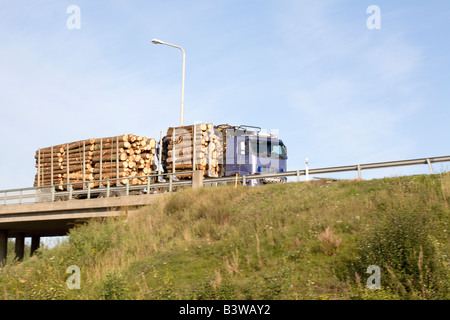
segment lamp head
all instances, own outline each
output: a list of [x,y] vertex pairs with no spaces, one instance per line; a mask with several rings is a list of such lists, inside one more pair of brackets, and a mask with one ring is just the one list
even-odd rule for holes
[[160,40],[156,39],[152,39],[152,43],[155,44],[164,44],[164,42]]

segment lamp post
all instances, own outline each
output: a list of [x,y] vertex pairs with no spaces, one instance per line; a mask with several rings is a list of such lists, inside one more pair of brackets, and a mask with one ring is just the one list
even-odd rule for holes
[[182,84],[181,101],[180,120],[180,126],[183,126],[184,105],[184,93],[185,73],[185,52],[183,48],[157,39],[153,39],[152,42],[154,44],[161,44],[166,45],[177,48],[181,50],[183,55],[182,75]]

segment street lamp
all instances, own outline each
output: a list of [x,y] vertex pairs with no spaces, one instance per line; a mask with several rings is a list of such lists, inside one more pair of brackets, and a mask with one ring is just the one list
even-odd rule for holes
[[185,73],[185,52],[182,47],[171,44],[157,39],[153,39],[152,42],[154,44],[159,44],[171,46],[177,48],[181,50],[183,55],[182,76],[182,84],[181,101],[180,120],[180,126],[183,126],[184,103],[184,93]]

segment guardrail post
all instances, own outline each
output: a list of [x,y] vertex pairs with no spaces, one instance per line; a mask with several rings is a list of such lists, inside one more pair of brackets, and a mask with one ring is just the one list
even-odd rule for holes
[[192,176],[192,188],[198,188],[203,187],[203,170],[194,170]]
[[130,178],[127,179],[126,188],[126,194],[128,197],[129,193],[130,183]]
[[361,171],[361,167],[358,163],[357,167],[358,173],[358,179],[362,179]]
[[107,183],[107,198],[111,197],[110,196],[110,181],[108,178]]
[[67,187],[69,191],[69,200],[72,200],[73,196],[72,194],[73,190],[73,186],[72,185],[68,185],[68,187]]
[[51,199],[53,203],[55,200],[55,187],[53,184],[52,188]]
[[300,182],[300,170],[297,170],[296,174],[297,176],[297,182]]
[[430,161],[431,160],[427,158],[426,160],[429,167],[430,173],[433,174],[434,174],[434,171]]
[[91,197],[91,184],[89,183],[87,183],[88,187],[87,195],[87,199],[90,199]]
[[150,175],[149,177],[148,175],[147,182],[147,194],[150,194],[151,178]]
[[309,160],[310,159],[306,158],[305,163],[305,180],[308,181],[309,181]]
[[173,180],[173,175],[172,173],[169,177],[169,192],[172,192],[173,190],[173,184],[172,186]]
[[246,184],[246,177],[244,174],[242,177],[242,182],[243,180],[242,185],[245,186]]

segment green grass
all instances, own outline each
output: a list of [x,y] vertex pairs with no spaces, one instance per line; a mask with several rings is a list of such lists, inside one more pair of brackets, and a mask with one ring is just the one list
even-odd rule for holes
[[[367,181],[309,182],[269,185],[256,188],[232,186],[179,191],[125,217],[100,221],[93,220],[72,230],[67,241],[52,248],[40,248],[36,256],[19,263],[10,260],[0,271],[0,298],[7,299],[449,299],[449,280],[450,244],[448,239],[450,192],[450,173],[432,175],[400,177]],[[378,265],[381,270],[381,290],[369,290],[366,286],[367,277],[366,270],[369,265]],[[81,289],[68,290],[66,268],[75,264],[81,268]]]

